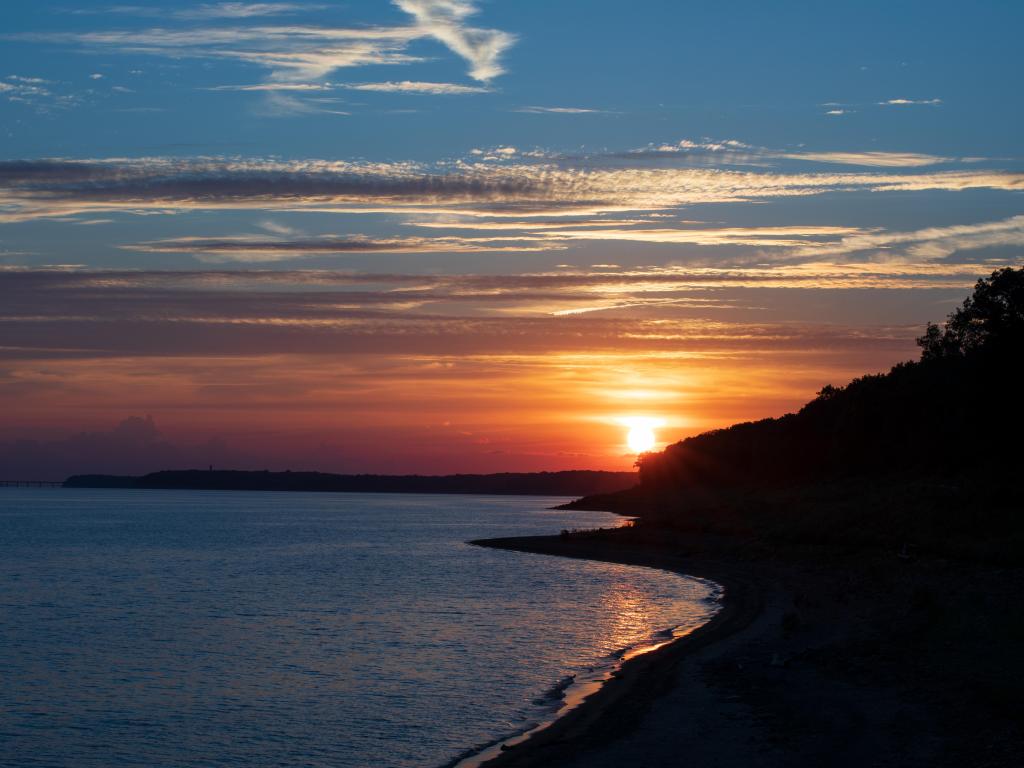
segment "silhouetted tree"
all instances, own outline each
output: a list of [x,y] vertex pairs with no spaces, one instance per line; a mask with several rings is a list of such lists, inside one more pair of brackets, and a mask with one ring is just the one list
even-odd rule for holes
[[991,276],[978,281],[972,295],[966,299],[961,307],[949,315],[943,329],[930,322],[924,334],[916,340],[922,351],[922,360],[931,360],[970,354],[984,348],[999,347],[1015,344],[1024,348],[1024,269],[1005,268],[993,272]]
[[828,384],[816,393],[819,400],[827,400],[832,398],[839,394],[842,390],[842,388],[838,388],[830,384]]
[[798,485],[831,478],[899,473],[940,474],[980,471],[1019,462],[1020,449],[1005,450],[1007,438],[1017,445],[1024,430],[1024,410],[1017,406],[1024,372],[1024,269],[1006,268],[978,281],[971,296],[949,317],[943,328],[930,323],[921,339],[922,361],[897,364],[889,373],[862,376],[843,386],[826,385],[798,412],[697,435],[637,459],[641,486],[666,495],[696,487],[752,487]]

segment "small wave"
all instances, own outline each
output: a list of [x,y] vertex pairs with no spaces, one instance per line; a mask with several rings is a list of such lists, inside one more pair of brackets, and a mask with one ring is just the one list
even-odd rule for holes
[[[633,657],[659,648],[688,633],[684,623],[653,631],[646,640],[612,651],[605,658],[609,661],[582,668],[581,672],[565,676],[541,696],[532,700],[533,706],[548,707],[552,711],[551,720],[545,719],[543,725],[547,725],[578,705],[595,690],[617,675],[623,663]],[[523,741],[543,726],[535,723],[489,743],[483,747],[467,750],[442,768],[477,768],[482,763],[495,757],[510,746]],[[711,605],[719,606],[724,590],[718,589],[704,601]],[[707,586],[718,587],[714,582],[706,581]]]
[[470,765],[477,765],[481,762],[485,762],[495,756],[488,754],[495,750],[500,750],[506,742],[521,740],[525,736],[541,726],[542,722],[531,722],[513,730],[498,738],[465,750],[448,762],[443,764],[440,768],[455,768],[466,763]]
[[537,698],[533,700],[533,704],[539,706],[551,705],[562,701],[565,697],[565,691],[576,681],[576,674],[570,674],[563,678],[557,683]]

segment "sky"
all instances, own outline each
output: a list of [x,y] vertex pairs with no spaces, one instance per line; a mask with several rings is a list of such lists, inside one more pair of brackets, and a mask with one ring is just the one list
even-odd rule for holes
[[992,269],[1024,263],[1024,142],[1019,41],[1024,5],[1013,2],[729,2],[569,0],[360,0],[352,2],[14,2],[0,12],[0,476],[51,480],[76,472],[134,473],[185,467],[424,473],[630,468],[636,458],[625,441],[630,425],[653,426],[659,447],[695,433],[792,411],[821,389],[917,356],[914,340],[927,321],[941,321]]

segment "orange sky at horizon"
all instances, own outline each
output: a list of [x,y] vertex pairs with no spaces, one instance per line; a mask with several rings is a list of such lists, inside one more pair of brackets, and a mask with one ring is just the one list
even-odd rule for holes
[[109,462],[100,455],[81,457],[81,465],[67,471],[138,471],[214,465],[224,468],[393,473],[445,473],[585,469],[630,470],[635,457],[626,443],[629,419],[644,418],[656,421],[657,448],[684,437],[737,422],[779,415],[799,407],[826,383],[841,384],[858,375],[886,370],[894,363],[914,357],[913,330],[833,328],[828,333],[780,324],[751,339],[739,328],[712,343],[647,340],[629,350],[565,348],[564,338],[550,350],[477,352],[469,353],[317,353],[86,356],[57,360],[44,358],[19,361],[7,376],[23,385],[16,413],[6,420],[3,438],[19,436],[59,442],[75,432],[106,434],[125,417],[153,416],[162,442],[176,446],[175,452],[159,451],[147,462],[148,445],[135,446],[137,460],[125,461],[123,446],[113,445]]

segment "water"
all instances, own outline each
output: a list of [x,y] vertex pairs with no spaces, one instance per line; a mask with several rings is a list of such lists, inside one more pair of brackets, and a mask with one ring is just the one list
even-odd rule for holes
[[549,716],[555,701],[544,696],[565,676],[582,673],[671,626],[696,627],[714,612],[711,584],[651,569],[490,550],[463,544],[473,537],[553,533],[563,528],[617,525],[618,519],[603,513],[550,511],[557,498],[7,489],[0,491],[0,766],[141,766],[441,766],[472,747],[518,731]]

